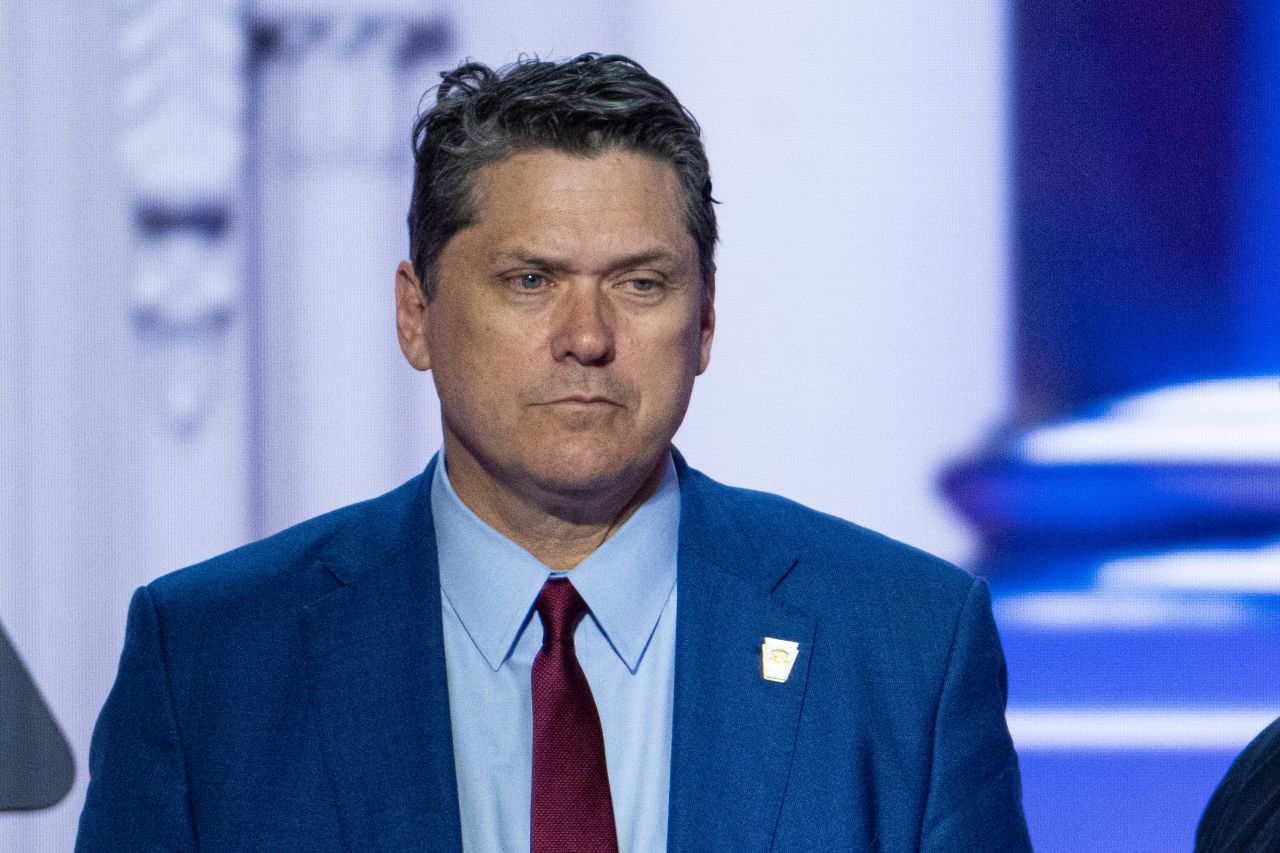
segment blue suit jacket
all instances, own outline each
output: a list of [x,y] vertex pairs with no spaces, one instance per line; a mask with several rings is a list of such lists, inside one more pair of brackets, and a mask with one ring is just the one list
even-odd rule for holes
[[[1004,720],[1005,670],[985,583],[929,555],[775,496],[724,487],[676,460],[682,493],[668,850],[692,853],[815,851],[962,853],[1028,851],[1016,759]],[[91,777],[77,851],[460,851],[461,843],[442,641],[441,606],[429,496],[431,468],[383,497],[331,513],[141,588],[132,601],[119,675],[95,729],[90,756]],[[799,657],[786,683],[763,681],[759,648],[765,636],[800,641]]]

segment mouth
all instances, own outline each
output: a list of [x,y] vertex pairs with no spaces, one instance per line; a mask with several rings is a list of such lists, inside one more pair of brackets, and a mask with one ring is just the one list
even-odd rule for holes
[[614,406],[618,404],[606,397],[587,395],[572,395],[565,397],[556,399],[549,402],[548,405],[589,406],[596,406],[603,405]]

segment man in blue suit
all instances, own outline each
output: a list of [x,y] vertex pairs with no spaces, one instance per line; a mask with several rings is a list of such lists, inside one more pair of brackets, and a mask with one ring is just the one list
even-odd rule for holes
[[670,445],[713,343],[716,228],[708,165],[695,122],[663,84],[626,58],[587,55],[562,63],[524,61],[496,72],[473,62],[444,75],[435,106],[415,126],[416,172],[409,220],[411,258],[396,270],[397,326],[402,350],[415,369],[432,371],[442,408],[444,447],[423,474],[383,497],[339,510],[145,586],[134,595],[119,674],[95,732],[78,851],[760,851],[864,851],[929,853],[1029,851],[1015,755],[1004,720],[1005,668],[984,583],[929,555],[778,497],[719,485],[691,468]]

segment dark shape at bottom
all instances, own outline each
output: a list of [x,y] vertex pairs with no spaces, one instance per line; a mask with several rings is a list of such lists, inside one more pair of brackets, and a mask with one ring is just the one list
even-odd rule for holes
[[1237,758],[1213,795],[1198,828],[1196,853],[1264,853],[1276,850],[1280,844],[1280,719],[1261,733]]
[[0,811],[29,811],[51,807],[61,801],[73,786],[75,769],[70,748],[30,675],[4,631],[0,626]]

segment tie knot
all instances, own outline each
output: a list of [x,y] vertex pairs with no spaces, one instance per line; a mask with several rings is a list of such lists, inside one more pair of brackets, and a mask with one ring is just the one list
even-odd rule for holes
[[535,605],[542,622],[544,632],[543,647],[561,643],[572,646],[574,630],[579,622],[588,610],[588,606],[567,578],[548,579],[544,585]]

